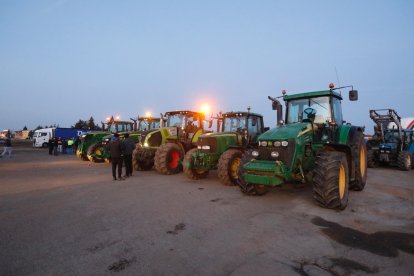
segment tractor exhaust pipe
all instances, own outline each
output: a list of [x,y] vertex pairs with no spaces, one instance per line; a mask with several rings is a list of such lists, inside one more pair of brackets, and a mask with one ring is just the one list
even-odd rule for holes
[[270,96],[268,96],[268,99],[272,101],[272,110],[276,110],[277,116],[277,125],[279,128],[282,124],[283,126],[282,104],[277,99]]

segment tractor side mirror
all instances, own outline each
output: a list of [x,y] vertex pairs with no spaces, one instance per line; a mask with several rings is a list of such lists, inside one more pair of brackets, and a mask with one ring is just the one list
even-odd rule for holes
[[358,99],[358,91],[356,90],[350,90],[349,93],[349,100],[352,101],[357,101]]
[[211,119],[207,122],[209,122],[208,128],[212,128],[213,122],[213,120]]

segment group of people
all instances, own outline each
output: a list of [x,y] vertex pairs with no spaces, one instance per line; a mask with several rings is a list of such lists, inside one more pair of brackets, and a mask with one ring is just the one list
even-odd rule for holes
[[[108,146],[112,162],[112,172],[113,180],[125,180],[126,177],[132,176],[133,169],[132,168],[132,154],[135,147],[135,142],[129,138],[129,134],[127,133],[124,134],[124,139],[122,140],[119,139],[119,134],[115,133],[112,138]],[[125,162],[125,176],[122,176],[122,170],[123,162]]]
[[54,138],[49,139],[48,144],[49,151],[49,155],[53,155],[57,156],[59,152],[63,154],[67,154],[68,142],[60,137],[56,137],[53,139]]

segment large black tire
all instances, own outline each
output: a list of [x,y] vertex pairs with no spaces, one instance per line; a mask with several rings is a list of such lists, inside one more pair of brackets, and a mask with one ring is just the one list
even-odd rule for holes
[[238,177],[235,182],[239,186],[241,191],[245,194],[251,196],[261,196],[265,194],[269,191],[269,187],[264,185],[257,185],[246,182],[243,177],[244,172],[243,165],[249,162],[253,159],[254,159],[251,155],[251,151],[246,151],[242,156],[240,160],[239,170],[238,171]]
[[367,164],[368,168],[377,168],[379,165],[379,161],[377,157],[377,152],[373,150],[368,150],[367,153]]
[[341,152],[322,152],[316,159],[314,173],[315,171],[313,182],[313,190],[314,198],[317,204],[323,207],[333,209],[337,209],[341,210],[345,209],[348,203],[349,174],[346,154]]
[[85,154],[83,154],[81,150],[77,149],[76,154],[77,157],[84,161],[89,161],[89,160]]
[[402,170],[409,171],[412,167],[412,162],[411,155],[406,151],[401,151],[398,155],[398,161],[397,159],[398,167]]
[[182,163],[184,156],[184,152],[181,147],[177,144],[173,143],[165,143],[158,148],[155,154],[154,162],[155,168],[159,173],[167,175],[176,174],[182,171]]
[[133,152],[132,157],[132,161],[133,169],[137,171],[144,171],[151,170],[154,164],[154,161],[151,159],[142,160],[140,156],[140,152],[143,150],[141,146],[138,144],[136,144],[136,146]]
[[187,152],[184,158],[183,165],[183,171],[186,176],[191,179],[195,180],[204,178],[208,175],[209,171],[202,170],[200,169],[194,168],[193,155],[193,153],[197,151],[199,149],[194,148]]
[[218,178],[223,184],[227,186],[236,185],[238,177],[238,172],[242,156],[242,151],[235,149],[229,149],[222,154],[218,162]]
[[367,153],[366,144],[364,140],[363,133],[359,131],[355,133],[354,139],[354,143],[353,148],[355,160],[355,179],[350,184],[350,189],[357,191],[362,191],[366,185],[367,177]]
[[87,151],[87,157],[89,161],[94,162],[102,162],[105,160],[102,158],[98,156],[102,156],[102,144],[100,141],[89,146],[88,150]]

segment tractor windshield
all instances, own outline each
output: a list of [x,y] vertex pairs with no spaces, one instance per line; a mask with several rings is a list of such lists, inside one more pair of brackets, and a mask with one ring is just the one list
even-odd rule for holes
[[160,123],[157,119],[157,121],[151,120],[141,120],[139,123],[138,131],[144,131],[152,129],[158,128],[160,127]]
[[182,127],[185,120],[184,120],[186,116],[182,114],[175,114],[173,115],[169,115],[166,124],[166,126],[171,127]]
[[331,120],[330,97],[325,96],[323,97],[318,97],[292,100],[288,102],[287,112],[287,123],[295,123],[299,122],[308,121],[311,116],[308,115],[313,113],[314,117],[314,123],[324,123]]
[[133,128],[132,124],[128,123],[114,123],[109,125],[108,126],[108,131],[112,132],[112,133],[128,131],[132,131],[133,129]]
[[246,127],[246,117],[244,116],[235,116],[233,117],[225,117],[223,127],[223,131],[226,132],[235,132],[239,129],[245,129]]

